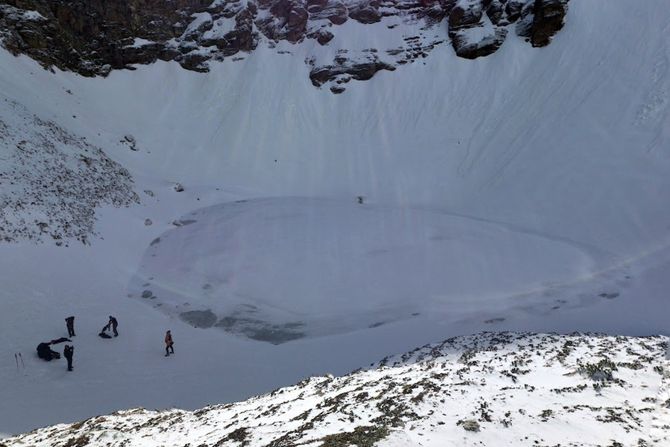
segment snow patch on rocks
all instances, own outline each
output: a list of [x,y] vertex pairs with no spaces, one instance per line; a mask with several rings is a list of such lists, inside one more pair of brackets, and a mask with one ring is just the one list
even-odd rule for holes
[[15,242],[25,240],[39,242],[52,241],[59,245],[68,245],[71,239],[87,244],[95,233],[95,209],[103,205],[127,206],[140,201],[133,190],[133,181],[127,170],[112,160],[99,148],[88,143],[85,139],[72,134],[54,122],[42,119],[31,113],[23,105],[3,97],[0,103],[0,213],[0,240],[4,242]]

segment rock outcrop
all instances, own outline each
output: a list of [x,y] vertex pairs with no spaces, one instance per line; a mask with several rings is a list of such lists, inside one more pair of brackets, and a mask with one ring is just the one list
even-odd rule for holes
[[506,39],[509,25],[516,23],[515,29],[518,35],[527,39],[533,47],[540,47],[548,45],[555,34],[563,27],[565,16],[567,12],[567,0],[489,0],[485,1],[475,0],[458,0],[450,12],[448,21],[449,33],[455,51],[458,56],[470,59],[487,56],[497,51]]
[[383,70],[394,71],[396,66],[381,61],[375,56],[371,56],[367,61],[353,62],[345,58],[335,58],[335,63],[331,65],[316,67],[311,70],[309,75],[313,85],[319,87],[328,82],[334,81],[338,84],[344,84],[348,82],[352,79],[359,80],[366,80],[370,79],[379,71]]
[[568,0],[535,0],[533,22],[530,32],[530,37],[532,46],[537,47],[542,47],[548,45],[555,34],[562,29],[567,11],[567,4]]
[[70,244],[74,239],[87,245],[96,233],[94,229],[96,208],[107,204],[119,207],[126,206],[139,202],[139,198],[133,190],[133,181],[128,171],[112,160],[99,148],[88,143],[86,139],[73,134],[51,121],[44,120],[32,114],[19,103],[4,99],[5,107],[0,108],[0,147],[4,149],[0,164],[0,241],[5,242],[31,241],[36,242],[52,242],[59,246]]
[[[328,83],[338,93],[346,79],[368,79],[380,70],[389,70],[427,56],[434,47],[450,39],[457,56],[472,59],[489,55],[501,47],[511,28],[535,47],[545,46],[563,26],[568,0],[354,0],[173,0],[169,2],[153,0],[0,0],[0,38],[4,47],[15,54],[26,54],[48,67],[74,71],[86,76],[107,75],[112,69],[123,69],[160,60],[178,62],[187,70],[208,71],[210,62],[233,57],[239,60],[262,44],[272,48],[283,42],[298,45],[314,40],[321,46],[332,46],[334,51],[352,50],[342,63],[314,62],[318,57],[310,58],[310,78],[316,87]],[[378,52],[375,57],[343,47],[344,28],[339,27],[350,20],[364,26],[381,27],[393,34],[388,47],[366,48]]]

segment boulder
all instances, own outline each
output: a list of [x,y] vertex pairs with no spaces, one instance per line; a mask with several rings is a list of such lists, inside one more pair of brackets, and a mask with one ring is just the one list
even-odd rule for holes
[[452,33],[452,44],[458,56],[468,59],[475,59],[479,57],[487,56],[497,51],[503,43],[507,34],[507,29],[495,27],[485,32],[485,27],[478,27],[475,29],[466,29],[458,30]]
[[309,38],[314,39],[321,45],[326,45],[334,38],[334,34],[329,31],[322,29],[309,34],[308,35]]
[[567,0],[535,0],[534,5],[534,15],[531,28],[530,37],[532,47],[542,47],[548,45],[555,34],[563,28],[565,16],[567,12]]
[[354,8],[349,11],[349,17],[361,23],[365,24],[369,24],[376,23],[380,21],[382,16],[378,8],[378,4],[370,2],[372,3],[364,3]]
[[461,0],[451,11],[449,15],[448,25],[450,30],[454,30],[476,26],[480,23],[482,16],[482,3],[478,0]]

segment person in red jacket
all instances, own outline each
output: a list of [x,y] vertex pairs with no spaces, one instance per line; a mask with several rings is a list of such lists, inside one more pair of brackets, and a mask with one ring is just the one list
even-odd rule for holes
[[165,343],[166,347],[165,349],[166,353],[165,356],[169,356],[171,351],[172,354],[174,354],[173,341],[172,337],[171,332],[169,329],[166,333],[165,338]]

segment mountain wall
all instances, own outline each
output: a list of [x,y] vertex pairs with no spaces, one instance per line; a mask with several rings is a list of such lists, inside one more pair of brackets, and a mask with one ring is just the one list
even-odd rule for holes
[[[147,64],[157,60],[176,61],[185,69],[207,72],[210,60],[219,60],[254,51],[259,44],[274,47],[281,41],[302,46],[313,42],[326,47],[336,34],[348,32],[343,25],[350,21],[365,25],[380,24],[403,35],[404,43],[397,48],[369,48],[365,60],[351,60],[344,52],[330,64],[311,65],[310,78],[315,87],[336,79],[367,80],[380,70],[394,70],[399,66],[427,56],[437,46],[450,40],[457,55],[471,59],[492,54],[501,46],[510,31],[522,36],[534,47],[546,46],[563,26],[568,0],[218,0],[178,0],[169,2],[152,0],[125,0],[110,2],[99,0],[5,0],[0,3],[0,27],[4,46],[15,54],[27,54],[46,66],[75,71],[85,76],[106,75],[113,69],[130,68],[135,64]],[[406,35],[398,23],[415,24],[415,35]],[[335,94],[344,90],[340,85],[332,89]]]

